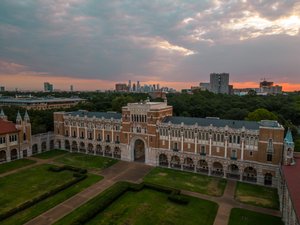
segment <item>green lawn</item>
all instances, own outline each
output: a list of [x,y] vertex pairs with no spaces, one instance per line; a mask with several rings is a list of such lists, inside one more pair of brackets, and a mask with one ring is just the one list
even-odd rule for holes
[[25,166],[36,163],[36,161],[27,159],[18,159],[20,160],[16,160],[11,162],[0,164],[0,174],[11,171],[12,170],[14,170]]
[[232,208],[230,216],[229,223],[228,225],[242,225],[240,224],[247,225],[284,225],[280,217],[277,217],[260,213],[255,212],[243,209],[236,208]]
[[55,157],[61,155],[68,153],[67,151],[55,149],[56,150],[52,150],[48,151],[32,156],[33,157],[34,157],[42,159],[47,159]]
[[89,173],[87,178],[72,186],[67,189],[62,191],[57,194],[46,199],[27,209],[21,212],[20,212],[13,216],[1,222],[2,225],[21,225],[25,223],[53,207],[66,200],[95,183],[101,180],[103,177],[91,174],[90,175]]
[[[182,205],[171,202],[167,198],[168,195],[164,193],[148,189],[143,189],[142,191],[136,192],[128,191],[99,214],[87,223],[90,225],[108,225],[149,225],[158,224],[183,225],[181,224],[190,225],[212,225],[214,221],[217,212],[218,206],[217,204],[212,202],[195,198],[189,197],[190,201],[187,205]],[[55,224],[66,225],[70,224],[76,220],[76,216],[84,211],[87,211],[94,206],[95,202],[92,200],[74,211]]]
[[148,182],[171,187],[179,189],[187,190],[213,196],[222,196],[226,185],[226,180],[193,173],[157,167],[152,170],[144,179],[145,182]]
[[68,153],[62,156],[54,160],[57,162],[78,167],[84,168],[91,169],[95,168],[102,169],[109,167],[118,161],[118,160],[110,158],[108,158],[100,156],[89,155],[78,153]]
[[59,174],[54,172],[48,171],[49,165],[40,165],[21,171],[23,172],[16,173],[0,178],[0,185],[1,189],[0,194],[0,213],[7,211],[25,202],[46,192],[56,187],[73,179],[73,172],[67,171],[67,170],[59,172]]
[[237,185],[235,193],[235,197],[238,201],[249,204],[263,207],[275,209],[279,209],[279,200],[278,196],[277,189],[274,188],[261,186],[257,185],[238,182]]

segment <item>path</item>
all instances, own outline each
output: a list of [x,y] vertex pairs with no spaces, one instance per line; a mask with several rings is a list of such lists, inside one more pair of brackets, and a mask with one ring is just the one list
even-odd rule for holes
[[0,174],[0,177],[2,177],[19,172],[20,171],[28,169],[34,167],[38,165],[45,164],[49,163],[52,164],[54,159],[55,159],[62,156],[63,155],[58,155],[60,156],[56,156],[52,158],[47,159],[43,159],[32,157],[28,157],[25,159],[29,159],[37,162],[34,163],[29,165],[14,169],[4,173]]
[[281,215],[280,211],[276,210],[259,207],[241,203],[235,200],[234,197],[236,186],[236,181],[231,180],[227,180],[227,185],[225,189],[224,193],[222,197],[218,197],[208,196],[203,194],[182,190],[181,193],[187,195],[202,199],[208,200],[211,201],[218,203],[219,206],[217,214],[214,223],[214,225],[228,225],[230,213],[232,208],[240,208],[266,214],[280,217]]
[[142,178],[153,168],[144,164],[121,161],[108,168],[102,171],[102,176],[104,176],[104,179],[87,188],[74,196],[58,205],[26,223],[26,225],[49,225],[54,223],[77,208],[96,196],[97,195],[117,182],[120,181],[141,182]]
[[[25,225],[47,225],[52,224],[97,195],[114,184],[119,181],[141,182],[143,177],[153,168],[149,166],[141,163],[119,161],[119,162],[108,168],[100,172],[91,170],[88,171],[102,176],[105,178],[65,201],[28,222]],[[240,208],[275,216],[281,216],[280,211],[250,205],[239,202],[234,199],[236,185],[236,181],[231,180],[227,180],[227,184],[222,197],[215,197],[185,190],[182,190],[181,193],[190,196],[215,202],[219,205],[218,211],[213,225],[228,225],[230,213],[232,208]],[[36,161],[36,163],[26,166],[1,174],[0,173],[0,178],[38,165],[47,163],[54,164],[59,164],[54,162],[55,159],[62,156],[61,155],[47,159],[43,159],[31,157],[28,158]]]

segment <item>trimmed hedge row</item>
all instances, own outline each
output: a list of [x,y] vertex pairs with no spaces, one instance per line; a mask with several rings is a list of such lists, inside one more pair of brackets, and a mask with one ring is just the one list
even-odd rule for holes
[[86,207],[84,211],[80,211],[76,218],[74,222],[71,223],[71,225],[76,225],[85,224],[98,214],[100,213],[121,196],[128,191],[140,191],[144,188],[146,188],[165,193],[169,195],[167,199],[175,203],[187,205],[189,203],[189,199],[187,197],[180,195],[180,190],[163,186],[150,183],[143,183],[137,184],[125,182],[119,182],[113,186],[109,189],[104,192],[93,199],[87,204],[91,205],[93,207]]
[[43,194],[28,201],[27,201],[20,205],[6,212],[0,214],[0,221],[1,221],[8,218],[9,217],[34,205],[41,201],[58,193],[70,187],[83,180],[87,178],[87,175],[85,174],[80,174],[80,176],[76,177],[70,181],[49,191]]
[[75,167],[67,165],[63,165],[65,166],[51,166],[47,169],[50,171],[55,172],[60,172],[66,170],[72,171],[75,172],[82,174],[86,174],[87,172],[87,170],[82,168]]
[[106,191],[102,194],[98,195],[98,196],[91,200],[94,204],[92,204],[92,207],[88,208],[88,211],[84,212],[75,219],[77,220],[72,223],[72,225],[79,225],[84,224],[90,220],[106,208],[117,199],[126,192],[129,188],[129,184],[125,182],[119,182]]

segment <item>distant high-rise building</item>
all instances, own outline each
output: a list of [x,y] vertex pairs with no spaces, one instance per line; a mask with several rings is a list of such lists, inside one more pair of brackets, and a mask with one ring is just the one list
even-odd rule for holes
[[157,84],[157,90],[160,90],[160,86],[161,85]]
[[132,91],[131,79],[130,81],[129,79],[128,84],[128,88],[129,92]]
[[136,85],[137,84],[133,83],[132,90],[134,93],[136,90]]
[[44,82],[44,92],[53,92],[53,84],[52,84],[48,82]]
[[0,86],[0,92],[4,92],[5,91],[5,87],[4,86]]
[[198,85],[200,86],[200,90],[204,91],[208,90],[209,92],[210,88],[210,83],[206,83],[202,82]]
[[119,83],[115,84],[115,90],[118,92],[127,92],[128,91],[128,87],[126,83]]
[[221,93],[222,94],[229,94],[229,73],[211,73],[210,76],[210,91],[217,94]]
[[73,85],[70,85],[70,91],[73,92],[74,90],[74,89]]
[[140,92],[140,83],[141,82],[137,81],[136,91],[139,92]]

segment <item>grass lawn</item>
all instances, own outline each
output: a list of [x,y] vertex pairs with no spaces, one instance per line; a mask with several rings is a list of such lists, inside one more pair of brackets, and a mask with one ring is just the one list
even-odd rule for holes
[[56,150],[52,150],[48,151],[38,154],[31,156],[34,157],[42,159],[47,159],[55,157],[61,155],[68,153],[67,151],[55,149]]
[[46,199],[27,209],[21,212],[20,212],[13,216],[1,222],[2,225],[21,225],[25,223],[53,207],[66,200],[88,187],[102,179],[102,177],[96,175],[90,174],[89,173],[87,178],[72,186],[67,189],[62,191],[57,194]]
[[[148,189],[143,189],[142,191],[136,192],[128,191],[104,210],[86,224],[93,225],[95,224],[100,225],[123,225],[127,224],[134,225],[149,225],[158,224],[183,225],[181,224],[190,225],[212,225],[214,221],[217,212],[218,206],[217,204],[212,202],[195,198],[189,197],[190,201],[187,205],[182,205],[171,202],[167,198],[168,195],[164,193]],[[96,204],[91,200],[86,204],[72,212],[72,213],[65,217],[56,224],[66,225],[70,224],[74,221],[76,221],[76,217],[80,212],[88,210]]]
[[257,185],[238,182],[237,185],[235,192],[235,199],[241,202],[253,205],[269,208],[275,209],[279,209],[279,200],[278,196],[277,189],[274,188],[261,186]]
[[240,224],[247,225],[284,225],[280,217],[277,217],[260,213],[238,208],[233,208],[230,215],[229,224],[227,225],[242,225]]
[[58,173],[52,172],[47,170],[50,165],[40,165],[22,171],[18,173],[13,174],[0,178],[0,185],[1,189],[0,194],[0,213],[7,211],[19,205],[56,187],[73,179],[73,172],[67,171],[62,171]]
[[55,160],[55,161],[61,163],[77,167],[91,169],[95,168],[102,169],[110,167],[112,165],[118,161],[118,160],[110,158],[108,158],[100,156],[89,155],[78,153],[68,153],[56,159]]
[[145,182],[148,182],[171,187],[179,189],[182,189],[209,195],[214,196],[222,196],[226,185],[226,180],[193,173],[180,171],[171,169],[161,168],[157,167],[152,170],[144,179]]
[[0,164],[0,174],[2,173],[9,172],[9,171],[17,169],[28,165],[36,163],[36,161],[27,159],[18,159],[20,160],[16,160],[11,162]]

